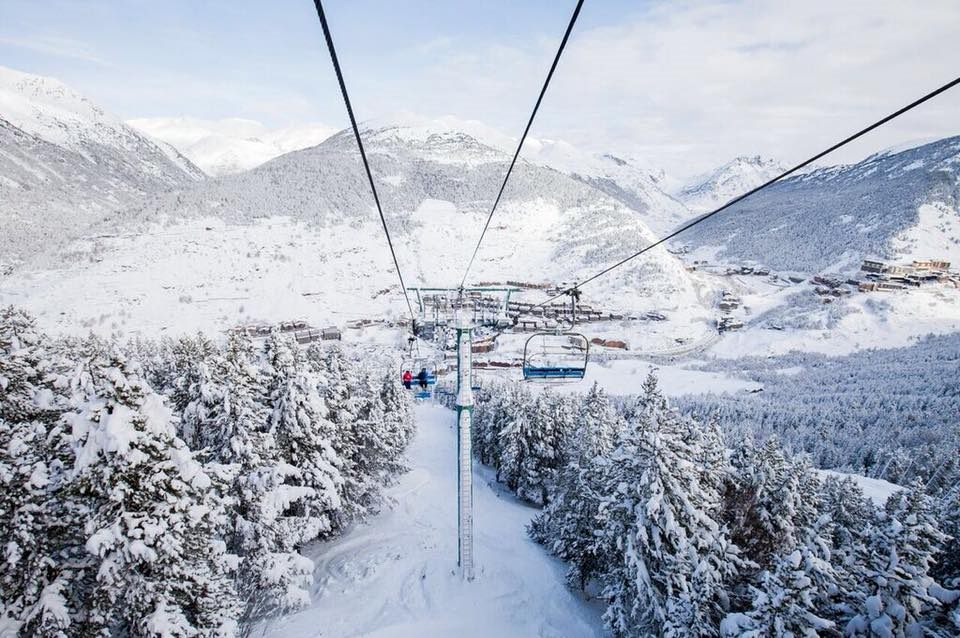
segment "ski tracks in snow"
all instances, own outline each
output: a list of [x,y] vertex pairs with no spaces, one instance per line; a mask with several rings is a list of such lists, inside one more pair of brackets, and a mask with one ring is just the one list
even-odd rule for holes
[[456,444],[454,412],[431,404],[417,406],[418,432],[409,451],[411,469],[388,492],[392,507],[333,542],[316,544],[311,555],[316,565],[314,600],[309,608],[262,626],[262,636],[293,638],[350,638],[354,637],[397,638],[452,636],[457,638],[508,637],[576,638],[600,636],[600,610],[571,593],[563,584],[565,567],[527,537],[525,527],[537,511],[520,503],[493,483],[491,471],[475,465],[474,493],[477,576],[474,582],[463,582],[456,570]]

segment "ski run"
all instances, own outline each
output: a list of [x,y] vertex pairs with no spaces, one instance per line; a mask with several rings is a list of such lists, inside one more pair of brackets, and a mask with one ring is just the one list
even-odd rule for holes
[[566,567],[528,537],[525,528],[539,510],[519,501],[496,482],[492,470],[474,462],[474,514],[476,579],[466,583],[457,572],[457,504],[455,412],[433,404],[419,404],[416,409],[417,431],[408,451],[410,469],[388,493],[392,507],[331,542],[316,544],[309,556],[316,564],[313,599],[309,609],[263,624],[256,635],[278,638],[360,637],[409,638],[425,636],[574,638],[600,636],[602,608],[583,601],[563,584]]

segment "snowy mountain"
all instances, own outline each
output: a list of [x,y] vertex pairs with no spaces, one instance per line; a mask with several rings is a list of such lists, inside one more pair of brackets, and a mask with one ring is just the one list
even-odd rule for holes
[[129,125],[176,148],[208,174],[217,176],[241,172],[253,168],[282,154],[316,145],[335,133],[336,129],[320,124],[310,124],[271,130],[258,121],[236,118],[217,120],[206,120],[189,117],[145,118],[127,120]]
[[[420,280],[454,285],[505,172],[510,155],[471,134],[433,122],[429,125],[370,125],[362,131],[390,225],[417,258]],[[654,237],[636,208],[652,209],[658,204],[635,193],[636,209],[594,187],[551,168],[523,161],[516,167],[486,242],[480,266],[473,276],[478,280],[503,280],[514,277],[537,281],[568,280],[630,252]],[[374,222],[372,201],[351,132],[343,130],[318,146],[285,155],[247,173],[223,177],[176,196],[176,206],[156,201],[157,208],[145,210],[149,217],[182,215],[219,217],[229,222],[283,216],[324,227]],[[652,268],[664,278],[646,284],[664,292],[682,288],[685,277],[681,264],[665,253],[636,266]]]
[[785,169],[778,161],[757,156],[750,157],[740,156],[709,173],[693,178],[677,193],[677,198],[693,211],[700,212],[708,212],[783,172]]
[[883,152],[854,165],[823,168],[779,182],[699,225],[684,236],[683,242],[717,249],[717,258],[732,262],[757,262],[778,270],[811,272],[856,269],[862,257],[907,258],[922,257],[960,261],[960,137],[953,137],[898,152]]
[[528,138],[521,155],[528,161],[553,168],[591,186],[637,211],[646,225],[659,236],[664,234],[692,216],[690,209],[666,193],[665,177],[664,171],[645,168],[641,162],[633,158],[625,158],[610,154],[588,154],[563,141]]
[[148,139],[86,98],[53,79],[30,75],[0,67],[0,253],[5,261],[17,261],[30,256],[39,249],[74,237],[91,222],[109,212],[134,203],[146,195],[186,186],[204,177],[202,172],[171,147]]
[[[594,188],[634,210],[649,229],[659,236],[693,215],[690,210],[666,192],[668,179],[663,170],[649,167],[643,160],[606,153],[590,153],[562,140],[528,137],[520,154],[521,161],[556,170]],[[476,141],[510,156],[515,152],[518,139],[475,120],[463,120],[452,116],[430,119],[410,114],[401,114],[366,123],[368,130],[404,130],[406,135],[416,135],[422,138],[434,134],[444,134],[454,131],[465,133]]]
[[[192,328],[209,324],[232,326],[239,318],[274,319],[304,316],[341,323],[344,318],[330,315],[348,310],[352,318],[399,315],[405,311],[352,133],[344,130],[315,147],[286,154],[248,172],[220,177],[112,214],[100,224],[96,238],[73,245],[70,259],[84,263],[39,292],[32,281],[7,289],[12,296],[24,295],[72,325],[90,324],[90,307],[65,310],[56,305],[69,291],[85,290],[109,307],[112,294],[121,294],[137,320],[121,321],[144,329],[168,325],[173,318],[164,308],[186,304],[174,317]],[[428,125],[371,125],[362,131],[407,284],[457,286],[509,162],[510,155],[461,130],[435,122]],[[471,282],[572,282],[655,239],[636,210],[580,180],[525,160],[517,166],[471,274]],[[636,312],[656,311],[695,327],[696,336],[709,327],[710,316],[682,263],[665,251],[655,251],[592,287],[585,302]]]

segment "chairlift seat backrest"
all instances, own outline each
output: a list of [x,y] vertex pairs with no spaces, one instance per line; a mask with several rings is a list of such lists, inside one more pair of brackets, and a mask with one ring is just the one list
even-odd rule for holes
[[522,372],[524,380],[547,382],[575,382],[584,379],[589,357],[589,343],[584,335],[576,333],[541,333],[534,334],[525,342]]

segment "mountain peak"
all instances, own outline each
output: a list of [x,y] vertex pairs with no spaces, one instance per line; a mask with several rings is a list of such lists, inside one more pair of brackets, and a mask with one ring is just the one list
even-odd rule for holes
[[336,129],[321,123],[311,123],[277,129],[272,129],[259,121],[234,117],[215,120],[183,116],[130,119],[127,123],[137,129],[176,148],[210,175],[218,176],[249,170],[283,154],[317,145],[335,133]]
[[710,172],[693,178],[677,192],[677,197],[692,210],[699,212],[706,212],[769,180],[785,170],[782,164],[777,160],[756,155],[750,156],[745,155],[736,157]]
[[0,254],[16,259],[38,254],[51,246],[50,237],[64,240],[93,220],[151,194],[185,186],[204,177],[203,173],[168,145],[151,141],[87,98],[57,80],[0,67],[0,187]]

